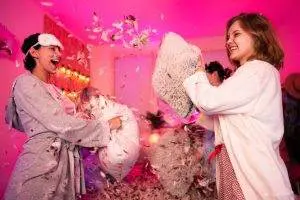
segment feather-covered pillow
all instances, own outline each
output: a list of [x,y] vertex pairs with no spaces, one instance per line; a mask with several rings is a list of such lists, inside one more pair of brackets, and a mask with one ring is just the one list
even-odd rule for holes
[[155,91],[161,99],[168,103],[180,116],[185,117],[192,111],[193,105],[190,99],[186,93],[184,88],[182,84],[185,79],[195,73],[197,63],[201,54],[201,50],[197,47],[185,41],[182,37],[175,33],[169,31],[164,37],[160,46],[155,66],[154,72],[152,78],[152,84]]
[[[160,183],[161,183],[166,191],[175,196],[179,197],[183,197],[187,192],[191,185],[194,180],[194,177],[200,168],[200,163],[196,155],[195,150],[190,139],[188,135],[184,130],[180,129],[166,129],[163,134],[160,138],[157,144],[154,144],[150,149],[149,155],[148,157],[155,174],[158,175]],[[198,153],[202,158],[202,151]]]
[[108,143],[106,148],[99,150],[100,165],[103,170],[113,176],[118,181],[122,180],[129,172],[132,168],[136,161],[139,155],[139,130],[137,121],[132,111],[125,105],[120,104],[112,101],[100,95],[101,96],[92,96],[89,102],[89,105],[91,113],[95,118],[99,120],[108,120],[118,116],[120,116],[122,122],[122,126],[120,129],[112,131],[109,143]]

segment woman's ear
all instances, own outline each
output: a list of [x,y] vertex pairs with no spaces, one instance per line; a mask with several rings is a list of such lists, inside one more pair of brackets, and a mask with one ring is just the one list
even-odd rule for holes
[[33,48],[30,48],[29,52],[33,58],[34,58],[38,59],[38,55],[39,55],[37,50]]

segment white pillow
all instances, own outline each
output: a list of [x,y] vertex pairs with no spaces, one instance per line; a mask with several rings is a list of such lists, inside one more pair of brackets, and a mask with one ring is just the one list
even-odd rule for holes
[[139,129],[138,124],[132,111],[125,105],[120,104],[112,101],[102,96],[97,97],[92,95],[90,103],[91,114],[97,119],[104,120],[108,120],[121,115],[122,125],[121,129],[116,130],[112,131],[110,141],[106,148],[99,150],[99,156],[101,168],[106,172],[113,176],[118,181],[122,180],[129,172],[132,168],[136,161],[139,155],[139,151],[140,147],[139,142]]
[[201,52],[199,48],[193,45],[186,42],[182,37],[175,33],[169,31],[164,37],[160,46],[152,78],[152,85],[155,91],[161,99],[168,103],[180,116],[185,117],[192,111],[193,105],[190,99],[186,93],[184,88],[182,85],[184,80],[188,77],[195,73],[196,67],[198,60],[201,55]]

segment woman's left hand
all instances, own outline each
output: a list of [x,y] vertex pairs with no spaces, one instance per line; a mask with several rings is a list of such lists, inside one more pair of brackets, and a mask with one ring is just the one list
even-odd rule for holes
[[196,69],[197,73],[199,71],[205,72],[205,67],[204,60],[202,56],[203,55],[199,55],[199,59],[197,65],[197,71]]

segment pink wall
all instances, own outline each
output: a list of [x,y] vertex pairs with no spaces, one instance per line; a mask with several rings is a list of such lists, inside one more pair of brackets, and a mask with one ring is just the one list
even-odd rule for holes
[[218,61],[225,67],[231,67],[231,65],[227,57],[225,48],[224,44],[225,44],[224,36],[211,36],[213,37],[208,37],[194,38],[189,40],[191,43],[196,45],[200,48],[202,52],[204,61],[206,63],[217,60]]
[[116,100],[122,103],[127,105],[132,108],[139,111],[139,114],[144,114],[148,111],[152,112],[156,111],[157,107],[156,96],[153,89],[151,85],[151,77],[155,60],[153,53],[148,55],[131,55],[123,57],[117,57],[115,60],[115,92]]
[[[291,15],[291,20],[289,24],[284,24],[277,29],[278,36],[280,40],[284,50],[285,54],[284,64],[284,68],[281,71],[281,77],[282,81],[291,73],[295,72],[300,73],[300,50],[299,46],[300,42],[300,30],[299,26],[300,22],[300,18],[296,19],[293,19]],[[296,21],[297,20],[297,22],[293,22]]]
[[113,49],[108,46],[97,46],[92,48],[91,53],[90,65],[91,69],[90,75],[91,79],[91,86],[98,88],[102,93],[104,95],[109,95],[114,96],[114,56]]
[[[96,46],[92,48],[90,61],[91,65],[91,86],[98,88],[104,95],[108,95],[115,96],[116,94],[116,81],[115,79],[116,73],[121,73],[124,72],[119,70],[117,71],[115,70],[116,62],[121,59],[130,57],[135,56],[138,58],[141,56],[147,56],[151,57],[151,61],[152,63],[150,67],[153,67],[153,63],[155,60],[155,56],[157,48],[157,44],[153,44],[148,47],[142,50],[130,49],[126,49],[119,46],[111,47],[108,45]],[[123,62],[119,67],[120,69],[125,68],[125,69],[133,64],[130,62]],[[150,76],[153,70],[150,70],[145,76]],[[139,61],[142,65],[145,64],[143,61]]]
[[[17,58],[21,64],[19,68],[16,67],[15,62],[1,58],[0,61],[0,72],[1,76],[0,93],[0,164],[0,198],[1,198],[5,190],[9,178],[18,154],[19,154],[22,149],[23,142],[25,141],[25,135],[14,131],[9,131],[7,126],[4,121],[4,113],[5,105],[9,95],[10,90],[10,86],[15,77],[23,72],[22,57]],[[21,44],[26,36],[32,33],[43,31],[43,11],[32,2],[28,1],[11,0],[9,1],[0,1],[0,23],[6,26],[8,30],[14,34]]]

